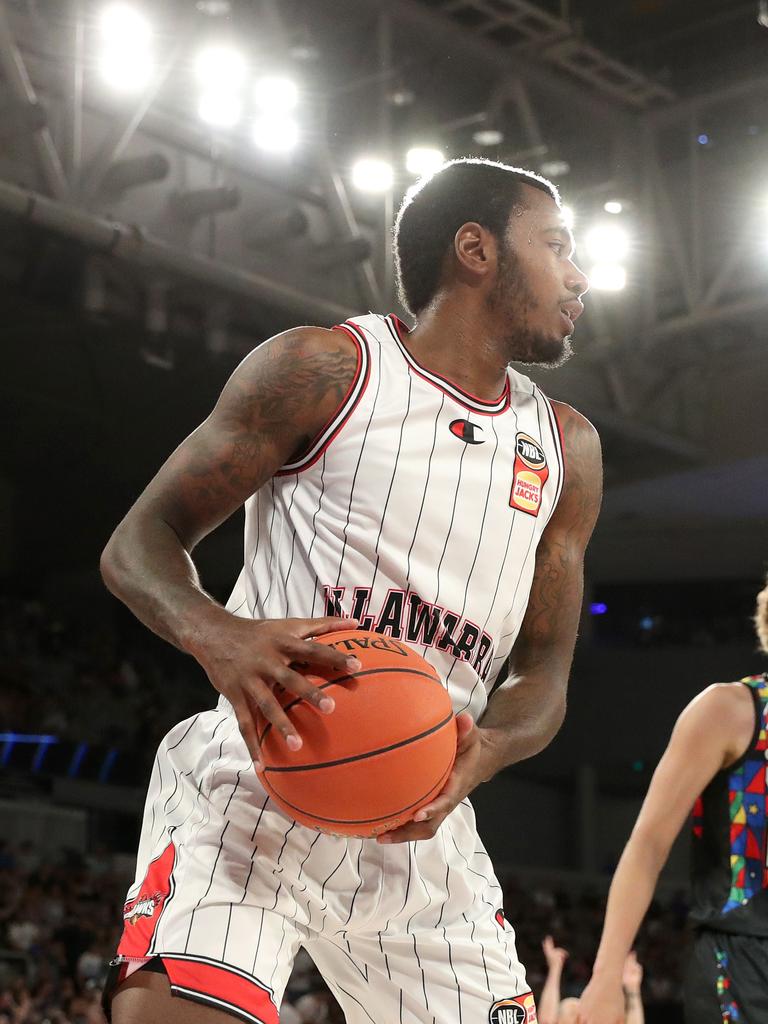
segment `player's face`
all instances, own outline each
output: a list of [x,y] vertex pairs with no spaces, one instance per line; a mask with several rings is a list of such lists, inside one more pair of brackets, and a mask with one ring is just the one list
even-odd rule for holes
[[584,309],[579,297],[587,291],[588,281],[573,261],[573,239],[554,200],[543,192],[526,186],[527,209],[512,213],[503,246],[499,250],[495,285],[490,298],[491,310],[499,317],[508,345],[510,360],[556,367],[571,355],[571,337],[575,321]]

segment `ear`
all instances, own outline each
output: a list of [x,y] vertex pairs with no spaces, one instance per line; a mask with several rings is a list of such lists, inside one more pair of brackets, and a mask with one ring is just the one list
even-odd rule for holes
[[454,252],[461,269],[477,278],[485,277],[495,272],[497,260],[496,240],[488,230],[475,222],[469,222],[462,225],[455,234],[454,241]]

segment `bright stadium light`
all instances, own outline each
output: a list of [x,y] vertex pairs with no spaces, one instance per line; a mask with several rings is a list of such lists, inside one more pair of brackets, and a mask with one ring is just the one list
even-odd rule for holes
[[592,290],[617,292],[625,289],[627,278],[626,270],[622,265],[614,263],[604,263],[593,265],[588,274],[589,283]]
[[229,93],[236,92],[244,86],[247,74],[247,65],[244,56],[235,48],[223,45],[211,45],[200,51],[195,62],[195,70],[198,81],[205,91],[211,93]]
[[284,154],[294,150],[299,140],[299,126],[293,119],[285,117],[277,117],[273,115],[265,115],[254,121],[253,134],[253,141],[263,151],[275,154]]
[[152,48],[152,30],[148,19],[136,8],[124,3],[113,3],[103,9],[100,20],[100,30],[102,45],[98,60],[99,74],[104,82],[120,92],[135,93],[144,88],[148,83],[153,71]]
[[107,45],[118,45],[127,49],[150,45],[152,30],[148,20],[141,11],[127,3],[116,2],[110,4],[103,9],[100,20],[100,30],[102,38]]
[[299,91],[295,82],[285,77],[272,75],[259,78],[254,87],[254,99],[259,108],[268,113],[273,114],[288,113],[294,110],[298,103]]
[[445,162],[445,157],[442,151],[433,147],[413,147],[406,153],[406,167],[409,173],[420,176],[431,174],[438,170]]
[[202,121],[213,127],[225,129],[234,127],[241,119],[243,106],[241,98],[238,94],[226,91],[212,91],[202,93],[198,105],[198,114]]
[[605,212],[614,215],[622,214],[623,208],[623,204],[617,200],[610,200],[605,202],[604,207]]
[[617,224],[609,224],[605,223],[596,225],[586,234],[585,243],[587,252],[596,264],[620,263],[629,251],[630,240],[627,231]]
[[352,166],[352,182],[360,191],[376,193],[385,192],[392,187],[394,180],[394,173],[392,165],[388,162],[377,158],[361,158]]

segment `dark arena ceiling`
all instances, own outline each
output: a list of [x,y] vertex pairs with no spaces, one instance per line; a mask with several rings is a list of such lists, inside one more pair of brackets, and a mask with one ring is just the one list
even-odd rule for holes
[[[768,360],[768,3],[677,0],[215,0],[123,4],[144,18],[149,41],[147,79],[136,88],[118,88],[104,76],[104,0],[8,0],[0,4],[0,282],[3,297],[4,425],[0,481],[24,505],[39,503],[52,481],[80,492],[96,477],[103,488],[105,525],[128,502],[169,448],[194,426],[239,358],[271,334],[295,323],[332,323],[363,309],[397,309],[388,239],[393,213],[414,176],[403,165],[410,146],[435,146],[447,157],[478,155],[526,166],[553,177],[574,214],[578,258],[590,273],[589,235],[594,227],[620,228],[624,242],[621,291],[593,287],[575,337],[576,356],[559,371],[533,373],[552,396],[570,402],[596,422],[605,446],[607,495],[591,563],[596,578],[759,574],[765,558]],[[296,148],[275,154],[254,143],[251,107],[225,126],[202,119],[197,59],[202,48],[213,44],[238,51],[248,86],[261,72],[287,76],[298,84]],[[393,182],[379,194],[357,189],[352,166],[366,154],[390,162]],[[86,533],[77,500],[67,520],[73,536]],[[132,41],[124,34],[110,70],[113,80]]]

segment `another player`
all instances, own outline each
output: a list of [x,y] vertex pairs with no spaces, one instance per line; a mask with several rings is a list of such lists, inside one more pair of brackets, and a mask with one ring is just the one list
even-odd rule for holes
[[[582,561],[600,501],[600,447],[592,425],[570,407],[548,400],[531,380],[509,367],[511,361],[554,365],[565,359],[587,281],[572,261],[572,242],[554,186],[534,175],[482,160],[452,161],[406,198],[396,223],[395,250],[402,298],[418,323],[412,332],[393,316],[364,315],[332,330],[300,326],[258,347],[234,372],[211,415],[171,456],[114,533],[101,562],[106,583],[148,627],[197,658],[221,696],[217,707],[173,728],[160,746],[149,788],[136,877],[124,909],[125,927],[106,1000],[116,1024],[213,1024],[225,1015],[273,1024],[296,950],[305,945],[343,1007],[349,1024],[535,1020],[534,1002],[501,908],[501,891],[476,831],[468,793],[506,765],[535,754],[550,742],[564,718],[567,682],[582,599]],[[438,668],[460,717],[456,767],[441,795],[406,825],[376,840],[346,840],[302,828],[272,805],[260,783],[254,710],[264,712],[294,751],[303,742],[271,692],[277,683],[330,714],[334,704],[297,669],[358,668],[358,662],[310,639],[351,621],[410,643]],[[203,591],[190,555],[197,543],[245,502],[245,564],[225,610]],[[497,687],[497,675],[511,652],[511,676]]]
[[[649,905],[659,873],[677,834],[693,806],[692,889],[691,920],[697,931],[686,983],[685,1004],[688,1024],[761,1024],[768,1019],[768,676],[762,675],[735,683],[715,684],[696,697],[680,715],[665,753],[658,766],[631,837],[623,853],[611,887],[602,938],[592,978],[581,1000],[579,1024],[618,1024],[621,1020],[620,966]],[[768,585],[758,596],[755,623],[762,651],[768,654]]]
[[[547,975],[538,1006],[538,1024],[577,1024],[580,999],[572,997],[561,999],[561,978],[563,969],[569,954],[564,948],[556,946],[551,936],[547,936],[542,944],[543,950],[547,964]],[[634,952],[630,952],[625,960],[621,978],[624,997],[624,1011],[623,1024],[643,1024],[645,1020],[641,996],[643,970]]]

